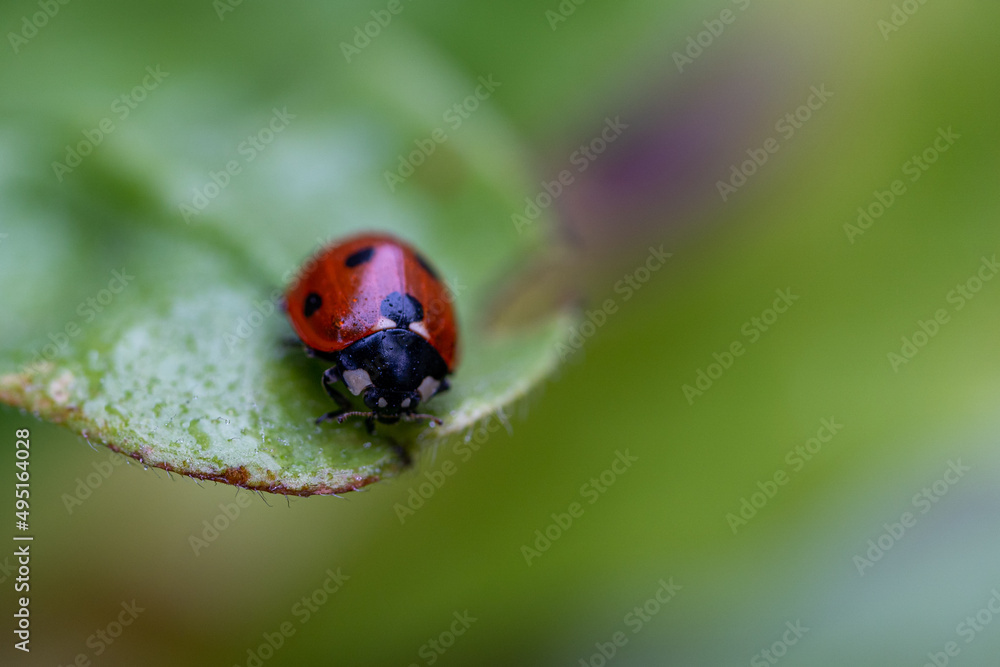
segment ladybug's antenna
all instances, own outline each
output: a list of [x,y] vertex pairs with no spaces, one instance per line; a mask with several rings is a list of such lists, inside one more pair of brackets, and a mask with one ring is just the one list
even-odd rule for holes
[[428,420],[433,426],[439,426],[443,424],[443,421],[439,418],[433,415],[412,413],[405,413],[400,416],[401,418],[407,421],[418,421],[424,419]]

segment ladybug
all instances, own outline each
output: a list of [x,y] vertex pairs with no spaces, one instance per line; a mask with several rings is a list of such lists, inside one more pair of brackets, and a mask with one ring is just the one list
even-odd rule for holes
[[[366,418],[367,431],[373,432],[375,421],[388,424],[425,419],[439,425],[442,421],[432,415],[416,413],[417,406],[450,387],[446,378],[457,364],[457,328],[450,294],[429,262],[415,248],[387,234],[361,234],[325,247],[304,265],[285,295],[286,307],[293,328],[310,355],[333,363],[323,374],[322,386],[340,408],[320,416],[317,423],[335,419],[340,423],[354,416]],[[368,411],[356,411],[335,385],[342,382],[352,395],[361,396]]]

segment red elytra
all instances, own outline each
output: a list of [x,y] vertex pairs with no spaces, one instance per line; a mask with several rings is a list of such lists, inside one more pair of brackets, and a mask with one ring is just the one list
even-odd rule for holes
[[[323,249],[308,262],[286,295],[288,310],[294,329],[305,345],[319,352],[337,352],[373,333],[393,326],[379,311],[384,298],[395,292],[413,297],[422,305],[424,326],[410,327],[435,348],[452,372],[457,364],[457,337],[453,305],[448,291],[427,261],[410,245],[390,235],[369,233],[352,237]],[[306,299],[311,292],[322,296],[322,306],[309,318],[304,316]],[[358,255],[369,248],[373,251],[367,259]],[[347,260],[354,257],[357,264],[348,267]]]

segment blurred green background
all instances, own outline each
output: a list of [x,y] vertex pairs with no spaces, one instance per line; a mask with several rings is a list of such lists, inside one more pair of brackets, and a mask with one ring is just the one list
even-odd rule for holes
[[[468,244],[519,233],[508,209],[484,219],[458,220],[468,194],[454,185],[476,172],[524,202],[567,169],[574,178],[530,232],[549,243],[535,274],[585,291],[594,326],[560,371],[509,415],[421,453],[413,471],[341,498],[260,496],[132,465],[68,432],[6,407],[0,413],[7,472],[0,476],[0,507],[13,507],[13,430],[31,428],[33,482],[32,653],[15,652],[6,626],[2,664],[69,665],[81,654],[94,665],[508,665],[999,665],[1000,619],[989,606],[1000,586],[1000,457],[997,453],[1000,281],[989,281],[1000,241],[998,6],[982,2],[538,2],[483,4],[418,1],[256,4],[201,1],[164,4],[7,2],[0,11],[6,46],[0,58],[3,208],[0,220],[0,302],[7,348],[37,345],[67,316],[52,306],[53,293],[70,309],[108,273],[48,279],[13,228],[27,229],[12,196],[56,207],[82,193],[111,209],[142,195],[101,180],[100,173],[127,175],[176,204],[226,160],[242,131],[289,103],[301,117],[296,143],[266,155],[268,173],[292,173],[272,198],[262,174],[246,176],[260,199],[214,202],[216,217],[236,221],[256,211],[290,238],[348,213],[315,195],[327,181],[356,183],[374,208],[385,197],[425,222],[436,201],[455,214],[442,227]],[[501,85],[399,193],[388,192],[382,173],[438,125],[455,96],[491,74]],[[74,184],[58,183],[50,166],[156,64],[170,74],[105,140]],[[583,172],[571,156],[615,117],[628,126]],[[13,546],[0,551],[5,626],[13,625]],[[624,284],[660,245],[673,255],[637,289]],[[316,204],[304,231],[275,214],[297,197]],[[132,601],[143,611],[109,644],[98,638]],[[380,16],[386,24],[348,62],[343,45]],[[42,224],[35,242],[72,259],[75,239],[48,237]],[[352,158],[330,165],[309,148],[312,138]],[[784,313],[769,313],[779,289],[798,297]],[[861,207],[875,214],[863,233],[852,232]],[[333,594],[322,591],[330,572],[347,575]],[[372,133],[360,139],[349,131],[360,117]],[[178,219],[171,235],[202,234]],[[740,184],[723,200],[718,181]],[[842,426],[831,440],[822,420]],[[117,265],[113,246],[100,265]]]

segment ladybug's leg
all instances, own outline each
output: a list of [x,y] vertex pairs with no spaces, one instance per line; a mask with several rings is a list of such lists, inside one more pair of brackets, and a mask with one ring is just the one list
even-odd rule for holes
[[370,435],[374,435],[375,423],[375,417],[373,413],[367,417],[365,421],[366,429]]
[[335,366],[326,370],[322,377],[322,383],[323,387],[328,394],[337,404],[340,409],[335,411],[329,412],[323,415],[317,419],[317,423],[336,418],[351,410],[352,406],[346,397],[341,394],[333,385],[342,380]]
[[386,438],[390,443],[393,450],[397,453],[404,468],[409,468],[413,462],[409,452],[400,444],[390,437],[386,436]]
[[333,386],[342,380],[335,366],[325,371],[322,377],[322,385],[330,397],[344,410],[348,410],[352,407],[348,399]]

